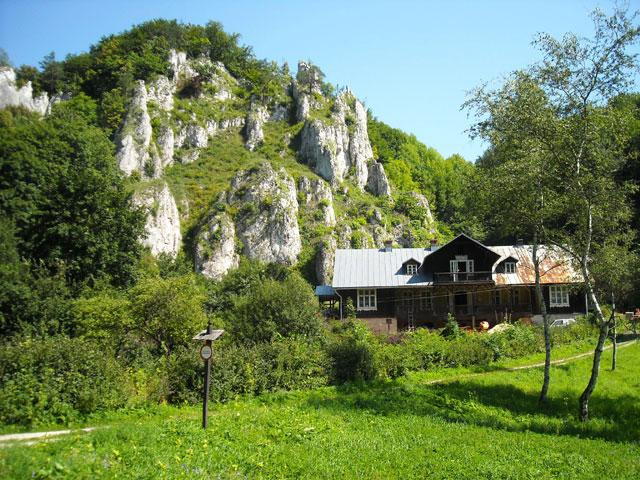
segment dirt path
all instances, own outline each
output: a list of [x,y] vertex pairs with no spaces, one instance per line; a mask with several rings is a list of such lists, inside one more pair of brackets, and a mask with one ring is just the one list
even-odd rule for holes
[[97,427],[88,427],[86,428],[71,430],[70,429],[64,430],[40,432],[24,433],[0,435],[0,447],[7,446],[16,442],[20,442],[21,445],[30,445],[40,441],[44,441],[53,440],[60,436],[76,433],[87,433],[96,430]]
[[[445,377],[425,382],[428,385],[443,383],[450,381],[454,381],[462,379],[475,377],[485,375],[496,372],[496,370],[489,370],[484,372],[465,374],[449,377]],[[593,351],[587,352],[551,361],[551,365],[562,365],[581,358],[588,357],[593,355]],[[543,367],[545,362],[539,362],[515,367],[504,367],[503,370],[508,371],[515,371],[527,369]],[[617,343],[618,348],[624,348],[637,342],[637,340],[630,340],[625,342]],[[604,348],[604,350],[608,350],[612,348],[612,344]]]

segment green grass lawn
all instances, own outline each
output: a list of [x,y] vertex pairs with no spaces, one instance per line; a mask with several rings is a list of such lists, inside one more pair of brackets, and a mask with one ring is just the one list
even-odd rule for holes
[[154,415],[122,417],[109,428],[48,443],[0,448],[0,476],[7,478],[477,478],[640,478],[640,343],[620,350],[617,372],[610,372],[610,350],[604,354],[600,380],[591,403],[592,420],[583,425],[576,419],[577,399],[587,380],[591,359],[587,358],[552,368],[550,404],[541,409],[536,402],[542,374],[541,368],[512,372],[499,369],[486,374],[428,386],[429,375],[420,373],[391,382],[267,395],[212,407],[209,430],[201,430],[198,407],[159,409]]

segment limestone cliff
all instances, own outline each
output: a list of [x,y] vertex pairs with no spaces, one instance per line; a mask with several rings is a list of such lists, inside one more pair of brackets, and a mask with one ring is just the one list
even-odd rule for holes
[[276,172],[270,164],[266,162],[251,170],[238,172],[232,181],[227,198],[228,204],[237,210],[235,221],[237,234],[242,244],[242,251],[245,256],[265,262],[273,262],[291,265],[295,263],[302,247],[298,223],[298,206],[294,181],[283,168]]
[[182,240],[179,213],[175,201],[166,183],[159,185],[151,184],[146,188],[134,195],[134,204],[145,209],[147,217],[144,236],[141,240],[142,244],[150,248],[152,254],[156,256],[162,253],[175,256],[181,247]]
[[17,87],[15,70],[7,67],[0,67],[0,109],[12,106],[22,107],[30,111],[43,115],[49,113],[52,105],[63,98],[63,94],[57,95],[50,101],[46,92],[43,92],[35,98],[33,96],[33,89],[30,81],[20,87]]
[[229,270],[238,267],[239,257],[236,252],[235,233],[235,227],[229,215],[225,212],[210,215],[199,230],[195,250],[195,265],[196,271],[201,273],[209,278],[216,280],[221,279]]

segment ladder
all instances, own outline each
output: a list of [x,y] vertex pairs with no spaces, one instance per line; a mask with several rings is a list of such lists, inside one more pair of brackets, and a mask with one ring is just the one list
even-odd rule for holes
[[413,308],[410,308],[407,313],[408,329],[409,331],[413,331],[415,329],[414,322],[414,313]]

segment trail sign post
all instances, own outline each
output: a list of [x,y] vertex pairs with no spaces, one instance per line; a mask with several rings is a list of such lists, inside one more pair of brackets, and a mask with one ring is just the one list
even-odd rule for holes
[[204,330],[194,337],[193,340],[201,341],[205,341],[200,350],[200,355],[205,363],[203,398],[202,425],[203,429],[206,429],[208,425],[208,402],[210,383],[210,368],[212,353],[212,343],[224,333],[224,330],[212,330],[210,321],[206,330]]

